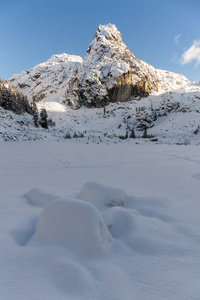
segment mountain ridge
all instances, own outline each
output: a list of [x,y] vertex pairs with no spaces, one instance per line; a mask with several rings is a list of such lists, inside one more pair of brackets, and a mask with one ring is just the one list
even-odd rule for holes
[[68,104],[73,108],[80,108],[82,104],[88,107],[102,107],[111,102],[123,101],[127,101],[131,96],[142,97],[152,93],[160,93],[175,89],[189,82],[187,78],[182,75],[167,71],[158,70],[134,56],[123,42],[120,34],[115,25],[110,24],[106,25],[100,25],[94,35],[91,43],[87,50],[84,60],[79,56],[64,54],[54,55],[46,62],[40,64],[27,71],[12,76],[8,81],[12,85],[27,96],[29,100],[42,101],[55,101]]

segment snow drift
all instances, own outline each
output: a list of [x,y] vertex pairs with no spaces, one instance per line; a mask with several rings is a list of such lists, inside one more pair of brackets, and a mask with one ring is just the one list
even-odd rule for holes
[[27,199],[31,204],[41,206],[43,207],[53,201],[61,197],[54,195],[53,195],[48,192],[45,191],[41,189],[35,188],[33,188],[25,194],[25,195]]
[[83,187],[80,192],[78,196],[79,199],[84,200],[91,203],[92,204],[99,210],[105,210],[106,208],[118,206],[123,206],[126,200],[127,200],[127,196],[125,192],[122,189],[118,188],[110,187],[94,182],[87,182]]

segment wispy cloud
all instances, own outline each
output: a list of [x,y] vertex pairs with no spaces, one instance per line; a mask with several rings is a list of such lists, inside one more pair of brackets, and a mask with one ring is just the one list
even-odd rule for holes
[[181,59],[181,63],[182,65],[189,64],[189,63],[196,62],[196,67],[199,63],[200,65],[200,40],[196,40],[192,43],[194,44],[186,51],[182,54]]
[[179,43],[181,36],[181,34],[177,34],[179,35],[175,36],[174,40],[175,42],[176,47]]

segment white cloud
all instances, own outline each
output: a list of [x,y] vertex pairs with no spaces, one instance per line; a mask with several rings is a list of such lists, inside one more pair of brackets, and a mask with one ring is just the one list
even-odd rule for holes
[[194,61],[196,61],[196,67],[199,63],[200,65],[200,40],[196,40],[192,43],[194,44],[186,51],[182,54],[181,59],[181,64],[184,65],[190,63]]
[[181,34],[178,34],[174,39],[176,47],[178,45],[181,37]]

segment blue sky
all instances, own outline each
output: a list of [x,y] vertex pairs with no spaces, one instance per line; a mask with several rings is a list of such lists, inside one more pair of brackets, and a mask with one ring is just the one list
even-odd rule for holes
[[30,69],[37,64],[45,61],[50,58],[52,54],[64,53],[79,55],[84,57],[87,49],[99,24],[106,24],[110,23],[115,24],[122,35],[122,39],[134,55],[157,68],[164,69],[183,74],[191,80],[195,81],[200,79],[200,0],[159,0],[119,0],[103,0],[99,1],[93,0],[74,0],[70,1],[66,0],[8,0],[1,3],[0,18],[0,79],[7,79],[15,73]]

